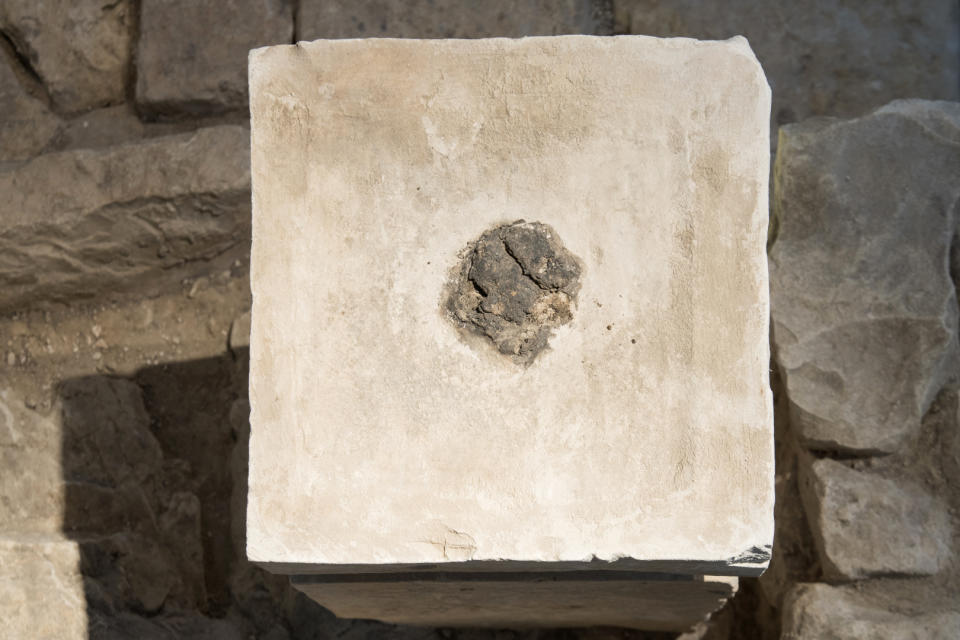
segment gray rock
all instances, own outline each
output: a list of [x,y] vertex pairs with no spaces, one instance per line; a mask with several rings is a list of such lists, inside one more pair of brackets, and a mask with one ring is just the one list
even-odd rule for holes
[[782,640],[859,640],[867,638],[874,640],[948,640],[960,637],[960,614],[956,611],[938,611],[901,613],[890,610],[890,605],[848,587],[835,587],[822,584],[798,584],[785,598]]
[[59,423],[54,415],[42,414],[26,406],[23,388],[34,383],[30,380],[10,380],[3,364],[0,368],[0,532],[55,532],[59,530],[62,518],[63,500],[61,457],[62,440]]
[[0,122],[0,162],[22,160],[34,155],[49,145],[56,136],[61,125],[59,118],[50,111],[42,100],[29,94],[11,66],[10,62],[0,47],[0,113],[4,114]]
[[250,311],[246,311],[238,316],[232,321],[229,332],[228,341],[228,345],[231,351],[236,355],[240,350],[249,348],[250,339],[251,319]]
[[0,225],[0,313],[48,300],[66,300],[110,294],[121,288],[134,289],[166,269],[191,261],[211,258],[250,238],[249,131],[237,125],[206,128],[194,133],[143,140],[137,144],[47,154],[0,174],[0,199],[6,204]]
[[235,554],[239,558],[246,558],[246,517],[248,493],[248,477],[249,443],[250,431],[249,422],[250,406],[246,397],[238,399],[231,403],[229,419],[235,444],[231,452],[230,463],[231,484],[230,513],[231,518],[230,531]]
[[322,38],[396,37],[405,38],[448,38],[519,37],[531,35],[590,34],[606,34],[609,23],[590,0],[539,0],[519,2],[515,0],[488,0],[484,2],[473,2],[469,0],[416,0],[405,2],[394,2],[390,0],[301,0],[297,15],[297,40],[311,40]]
[[53,536],[21,536],[16,538],[0,537],[0,617],[3,637],[20,640],[87,640],[87,619],[83,580],[79,571],[79,556],[76,543]]
[[773,93],[772,127],[818,115],[857,116],[897,98],[959,99],[958,5],[951,0],[924,0],[916,2],[864,2],[857,0],[811,0],[803,2],[776,3],[765,0],[736,0],[719,3],[704,3],[697,0],[618,0],[614,3],[617,32],[662,36],[685,36],[706,39],[725,39],[739,34],[747,37],[767,75]]
[[812,448],[867,453],[893,452],[914,433],[928,407],[957,366],[957,301],[948,263],[960,197],[960,103],[897,101],[863,118],[847,121],[815,120],[782,128],[775,169],[774,209],[776,238],[769,255],[774,346],[791,404],[791,421],[802,441]]
[[178,614],[165,614],[152,617],[143,617],[127,612],[116,613],[97,611],[90,611],[89,640],[126,640],[133,638],[140,640],[247,640],[255,636],[247,632],[242,622],[228,619],[215,619],[189,612]]
[[111,608],[156,612],[162,607],[196,608],[206,606],[203,545],[200,502],[195,494],[178,489],[177,467],[164,460],[160,444],[151,431],[152,416],[146,412],[140,386],[129,380],[104,376],[88,376],[68,380],[59,387],[62,407],[64,497],[63,528],[81,541],[83,574],[98,585],[99,598]]
[[[110,147],[148,137],[156,137],[154,131],[157,127],[170,128],[171,124],[143,123],[130,105],[117,105],[87,112],[80,116],[70,119],[65,125],[58,141],[57,151],[73,149]],[[166,131],[165,134],[183,133],[185,131]]]
[[162,469],[162,454],[159,443],[150,431],[150,418],[144,407],[140,389],[136,384],[128,380],[103,376],[89,376],[66,381],[60,388],[63,410],[62,428],[64,433],[63,472],[65,480],[90,483],[102,487],[118,487],[128,484],[142,486]]
[[159,611],[173,591],[180,589],[180,580],[167,550],[161,547],[151,538],[128,532],[121,532],[98,538],[84,538],[81,544],[82,560],[80,565],[82,573],[87,579],[97,581],[109,598],[113,606],[120,609],[131,609],[151,613]]
[[158,522],[163,546],[170,551],[171,561],[183,585],[181,590],[173,594],[178,603],[186,608],[204,607],[207,602],[205,583],[202,532],[201,504],[196,495],[185,491],[180,491],[172,494],[166,501],[165,509],[160,515]]
[[5,0],[0,5],[0,30],[10,38],[17,50],[43,82],[56,108],[64,112],[78,112],[96,107],[123,102],[130,61],[132,12],[129,0],[73,0],[69,3],[28,0]]
[[144,0],[141,5],[140,30],[137,53],[136,101],[140,111],[150,116],[173,115],[196,115],[246,109],[248,100],[247,83],[247,56],[250,49],[266,45],[291,43],[293,36],[293,14],[290,0],[228,0],[212,3],[189,0]]
[[941,570],[950,558],[951,526],[946,506],[934,498],[921,486],[907,480],[889,480],[870,472],[854,470],[840,462],[822,458],[801,473],[801,494],[825,577],[829,579],[859,579],[879,575],[931,575]]
[[63,445],[64,507],[63,528],[82,540],[82,570],[85,576],[98,582],[105,596],[115,606],[153,612],[158,611],[173,591],[182,591],[174,563],[168,551],[159,545],[152,494],[156,491],[162,471],[162,454],[159,443],[150,431],[150,417],[144,407],[139,386],[127,380],[102,376],[91,376],[69,380],[61,386]]

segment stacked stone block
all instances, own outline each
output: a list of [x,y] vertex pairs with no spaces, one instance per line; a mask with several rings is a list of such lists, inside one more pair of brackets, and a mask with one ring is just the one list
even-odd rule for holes
[[[789,413],[786,430],[799,449],[799,491],[816,552],[819,568],[802,579],[815,578],[838,586],[799,584],[786,593],[784,631],[789,638],[901,637],[908,629],[922,637],[951,637],[957,633],[958,606],[944,597],[957,581],[955,514],[958,502],[957,481],[944,473],[955,461],[958,368],[957,336],[956,243],[960,192],[960,106],[956,102],[896,101],[860,118],[845,121],[820,119],[781,128],[774,177],[774,237],[770,254],[773,340]],[[841,631],[839,621],[847,617],[855,624]]]

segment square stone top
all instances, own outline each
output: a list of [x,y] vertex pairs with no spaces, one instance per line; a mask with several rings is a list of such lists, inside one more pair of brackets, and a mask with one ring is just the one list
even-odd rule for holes
[[[250,459],[247,542],[250,559],[289,573],[445,568],[488,569],[604,567],[755,575],[766,566],[773,533],[773,438],[768,346],[767,207],[769,86],[746,41],[566,36],[483,40],[338,40],[259,48],[250,55],[253,207]],[[487,230],[523,219],[540,226],[571,255],[579,280],[548,303],[525,303],[525,321],[555,320],[537,357],[524,360],[456,315],[452,298],[474,304],[473,316],[496,327],[508,322],[496,314],[532,291],[530,283],[557,255],[528,256],[501,235],[489,251],[471,247]],[[482,255],[512,256],[527,282],[489,286],[475,260]]]

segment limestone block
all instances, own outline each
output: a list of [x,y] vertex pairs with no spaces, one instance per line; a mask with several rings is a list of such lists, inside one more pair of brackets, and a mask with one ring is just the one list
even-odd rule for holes
[[910,2],[862,2],[858,0],[806,0],[802,2],[777,3],[764,0],[736,0],[719,3],[704,3],[697,0],[618,0],[614,3],[617,32],[662,36],[682,36],[698,38],[726,38],[741,34],[749,39],[770,81],[773,95],[773,131],[779,125],[802,120],[814,115],[859,116],[896,98],[919,98],[953,100],[960,98],[960,13],[952,0],[925,0]]
[[937,573],[950,559],[951,526],[946,506],[914,482],[903,479],[895,481],[883,478],[874,473],[857,471],[837,461],[824,458],[813,463],[801,476],[801,492],[824,573],[830,579],[857,579],[886,574],[911,575]]
[[[890,603],[848,587],[835,587],[823,584],[799,584],[786,596],[782,639],[787,640],[859,640],[865,638],[880,640],[947,640],[960,637],[960,612],[947,610],[915,611],[897,612]],[[892,603],[906,609],[904,602]]]
[[340,617],[366,619],[373,617],[393,623],[445,627],[570,627],[613,626],[659,631],[686,629],[703,619],[705,613],[719,608],[737,589],[737,578],[707,577],[701,581],[690,576],[632,575],[622,576],[618,573],[587,576],[567,573],[526,577],[475,575],[442,576],[416,575],[406,580],[374,581],[328,576],[293,576],[293,585],[329,608]]
[[3,621],[3,636],[20,640],[84,640],[88,639],[86,608],[83,580],[79,570],[79,553],[76,543],[59,537],[49,536],[0,537],[0,617]]
[[0,50],[0,111],[4,116],[0,123],[0,162],[22,160],[39,152],[54,139],[60,128],[60,121],[47,107],[42,100],[29,94]]
[[694,574],[757,575],[767,564],[772,533],[773,475],[766,260],[769,89],[744,39],[723,42],[570,36],[516,40],[339,40],[260,49],[250,54],[254,215],[250,357],[251,428],[247,554],[271,569],[292,573],[616,569]]
[[139,110],[149,115],[184,114],[196,115],[248,108],[246,60],[249,49],[265,45],[288,43],[293,39],[293,20],[292,3],[288,0],[226,0],[213,3],[188,0],[145,0],[141,3],[140,34],[137,46],[137,74],[136,99]]
[[960,104],[942,102],[897,101],[863,118],[847,121],[815,120],[782,128],[775,167],[774,204],[776,238],[770,252],[772,321],[777,360],[784,374],[794,424],[802,440],[813,448],[871,453],[894,451],[916,431],[926,410],[957,365],[957,299],[949,268],[960,190]]
[[412,38],[470,38],[573,34],[601,34],[603,19],[591,0],[490,0],[480,3],[469,0],[409,0],[403,3],[384,0],[301,0],[297,12],[297,39],[385,37]]
[[[771,540],[772,472],[764,255],[767,85],[744,40],[708,43],[644,38],[567,37],[476,41],[326,41],[260,49],[252,53],[255,207],[252,268],[251,397],[252,427],[248,554],[262,562],[389,565],[506,559],[538,562],[687,559],[722,564]],[[548,351],[529,367],[519,366],[486,344],[466,339],[446,317],[443,294],[463,248],[490,226],[523,218],[547,222],[584,265],[579,303],[571,322],[556,331]]]
[[76,112],[124,101],[126,81],[129,72],[131,41],[132,9],[128,0],[79,0],[40,2],[33,0],[5,0],[0,5],[0,31],[7,36],[43,83],[56,107],[64,112]]
[[0,224],[0,311],[6,312],[46,300],[66,300],[112,293],[120,288],[141,286],[144,280],[164,270],[189,261],[212,257],[245,240],[249,234],[249,178],[248,131],[235,125],[202,129],[194,133],[149,139],[133,144],[97,149],[76,150],[44,155],[0,174],[0,197],[6,205]]

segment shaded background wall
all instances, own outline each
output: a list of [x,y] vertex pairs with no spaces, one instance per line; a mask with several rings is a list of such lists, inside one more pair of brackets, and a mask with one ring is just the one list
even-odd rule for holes
[[[960,637],[958,535],[960,459],[957,381],[957,222],[960,187],[960,118],[955,105],[913,103],[862,118],[895,98],[959,99],[958,4],[951,0],[881,1],[507,0],[232,0],[201,2],[194,0],[1,0],[0,5],[0,614],[10,638],[64,638],[593,637],[644,637],[620,629],[534,632],[410,629],[338,619],[243,560],[243,509],[245,502],[249,193],[246,55],[250,47],[327,37],[465,37],[620,33],[707,38],[748,37],[773,87],[772,130],[803,120],[775,135],[771,259],[777,452],[777,530],[772,568],[758,580],[744,580],[735,599],[687,638]],[[859,119],[829,126],[807,120],[815,115]]]

